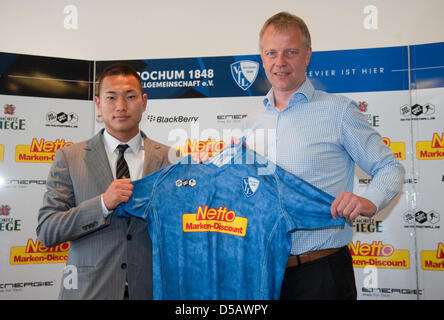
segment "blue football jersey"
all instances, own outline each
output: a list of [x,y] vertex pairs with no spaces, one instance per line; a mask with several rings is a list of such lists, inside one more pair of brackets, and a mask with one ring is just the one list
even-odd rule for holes
[[341,218],[335,220],[331,217],[330,208],[333,197],[274,164],[253,151],[240,145],[228,148],[208,162],[196,164],[189,155],[179,162],[134,182],[134,191],[130,201],[117,206],[117,214],[121,217],[135,216],[146,220],[153,247],[153,299],[246,299],[278,299],[291,245],[290,232],[300,230],[344,225],[345,220]]

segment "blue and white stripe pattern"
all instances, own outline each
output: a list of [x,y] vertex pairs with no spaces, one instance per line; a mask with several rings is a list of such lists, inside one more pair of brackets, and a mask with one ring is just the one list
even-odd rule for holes
[[[263,154],[283,168],[335,197],[343,191],[353,192],[354,167],[355,163],[372,177],[372,181],[366,190],[359,195],[368,199],[376,205],[379,211],[386,206],[402,187],[404,171],[403,167],[382,140],[380,135],[368,123],[355,102],[343,96],[330,94],[315,89],[307,78],[304,83],[290,99],[287,107],[282,112],[275,108],[273,92],[271,89],[264,100],[264,108],[260,108],[249,114],[244,123],[248,146]],[[329,228],[313,231],[297,231],[292,234],[292,249],[291,254],[296,255],[309,251],[346,246],[352,239],[352,223],[347,223],[345,229]]]

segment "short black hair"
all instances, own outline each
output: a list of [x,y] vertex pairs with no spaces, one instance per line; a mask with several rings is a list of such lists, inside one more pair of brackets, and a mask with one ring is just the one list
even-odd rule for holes
[[108,66],[105,69],[100,76],[97,81],[97,87],[96,96],[99,96],[101,87],[101,85],[105,77],[112,76],[120,75],[133,76],[138,80],[140,88],[140,91],[143,92],[142,87],[142,81],[139,75],[135,69],[131,66],[123,63],[119,63]]

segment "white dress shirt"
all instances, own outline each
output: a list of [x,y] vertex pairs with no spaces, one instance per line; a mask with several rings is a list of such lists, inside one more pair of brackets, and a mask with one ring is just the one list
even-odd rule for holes
[[[142,178],[144,158],[144,140],[142,137],[140,132],[128,142],[122,142],[111,136],[105,129],[103,134],[104,140],[104,145],[106,153],[114,179],[116,179],[116,168],[118,157],[119,152],[117,148],[118,144],[126,144],[130,147],[125,150],[124,157],[128,165],[132,182],[133,181]],[[107,210],[104,204],[102,194],[101,198],[102,208],[106,218],[112,211]]]

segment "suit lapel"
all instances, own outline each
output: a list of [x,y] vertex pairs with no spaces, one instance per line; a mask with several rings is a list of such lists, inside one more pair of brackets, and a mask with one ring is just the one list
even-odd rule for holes
[[151,140],[142,132],[142,137],[144,140],[144,160],[142,176],[144,177],[153,171],[151,167],[151,165],[154,161],[155,164],[155,156],[156,150],[153,145]]
[[142,175],[143,177],[161,168],[164,161],[160,146],[152,140],[150,139],[141,131],[142,137],[144,140],[144,153],[145,151],[144,158],[143,171]]
[[103,139],[103,130],[88,141],[85,150],[87,151],[85,157],[85,163],[89,170],[87,171],[92,173],[94,179],[90,179],[90,181],[94,181],[101,188],[103,193],[112,182],[113,178],[112,172],[111,170],[104,146]]

